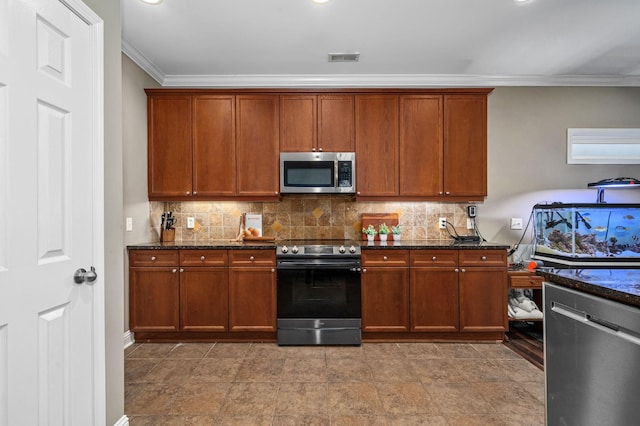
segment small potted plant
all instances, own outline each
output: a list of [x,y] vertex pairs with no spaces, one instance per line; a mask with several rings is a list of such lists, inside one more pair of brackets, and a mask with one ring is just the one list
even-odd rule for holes
[[380,235],[380,241],[382,242],[386,242],[387,240],[388,235],[391,231],[387,225],[385,224],[387,223],[383,223],[379,225],[378,231]]
[[367,235],[367,239],[369,242],[373,242],[376,234],[377,234],[377,232],[375,228],[371,223],[367,228],[362,227],[362,232]]
[[402,230],[400,225],[399,224],[395,226],[393,226],[391,227],[391,231],[393,236],[393,240],[396,241],[400,241],[401,239],[401,234]]

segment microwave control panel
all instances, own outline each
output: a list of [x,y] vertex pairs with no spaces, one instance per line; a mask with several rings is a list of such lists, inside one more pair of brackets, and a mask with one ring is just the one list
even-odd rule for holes
[[349,161],[338,161],[338,187],[353,187],[352,166],[353,162]]

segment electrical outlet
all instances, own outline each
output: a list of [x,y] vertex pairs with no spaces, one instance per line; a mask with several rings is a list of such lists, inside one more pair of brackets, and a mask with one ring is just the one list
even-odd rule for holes
[[187,229],[193,229],[195,226],[195,221],[194,217],[188,217],[187,220]]
[[474,221],[470,218],[467,218],[467,229],[472,230],[470,229],[474,229],[473,222]]
[[133,220],[131,217],[127,217],[126,220],[126,231],[130,232],[131,231],[133,230]]
[[510,227],[511,230],[522,230],[523,228],[523,219],[521,218],[511,218]]
[[439,228],[441,229],[445,229],[446,227],[446,217],[440,217],[438,223]]

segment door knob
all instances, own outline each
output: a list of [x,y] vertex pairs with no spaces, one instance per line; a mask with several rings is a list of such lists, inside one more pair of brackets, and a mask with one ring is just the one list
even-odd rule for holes
[[82,268],[77,269],[74,274],[74,279],[75,283],[80,284],[86,282],[90,284],[94,282],[97,278],[97,274],[95,271],[95,267],[91,266],[89,272]]

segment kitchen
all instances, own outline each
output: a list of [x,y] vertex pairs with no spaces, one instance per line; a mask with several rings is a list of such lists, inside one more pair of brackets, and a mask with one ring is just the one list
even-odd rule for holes
[[[478,225],[488,240],[511,245],[519,239],[520,233],[509,229],[509,217],[527,218],[532,206],[541,201],[569,201],[592,202],[595,190],[586,189],[586,183],[606,177],[638,175],[637,165],[566,165],[566,128],[589,128],[593,127],[640,128],[640,92],[633,77],[614,81],[587,78],[574,85],[570,79],[524,80],[482,85],[495,88],[488,100],[488,197],[478,205]],[[125,246],[149,240],[150,217],[144,162],[146,155],[146,98],[143,89],[161,85],[122,52],[121,25],[121,5],[117,2],[86,1],[105,21],[105,190],[105,228],[110,230],[106,236],[106,302],[107,424],[115,424],[124,414],[123,388],[123,335],[128,329]],[[638,203],[635,191],[612,191],[607,194],[610,202]],[[133,232],[124,232],[125,217],[133,218]]]
[[[509,229],[509,217],[528,217],[534,204],[545,201],[594,202],[595,190],[586,188],[587,183],[608,176],[637,176],[637,166],[630,165],[614,166],[566,165],[566,129],[576,127],[637,127],[638,97],[640,93],[635,87],[525,87],[496,87],[488,97],[488,195],[482,203],[478,203],[478,224],[483,235],[491,241],[512,245],[519,240],[522,233]],[[146,170],[133,163],[128,167],[124,164],[131,181],[139,183],[136,193],[125,187],[125,199],[138,200],[138,204],[127,204],[124,217],[133,217],[133,231],[125,234],[126,243],[131,244],[147,241],[156,235],[149,217],[150,210],[157,216],[165,206],[151,202],[151,209],[146,203]],[[144,121],[147,106],[143,89],[161,86],[142,71],[124,54],[123,59],[123,79],[126,116],[136,116]],[[442,212],[451,216],[455,223],[464,223],[466,219],[465,203],[460,205],[424,203],[381,205],[371,202],[361,202],[364,210],[386,212],[402,207],[407,211],[419,210],[437,217]],[[198,218],[204,213],[199,209],[227,212],[234,210],[265,213],[296,202],[285,196],[280,204],[265,203],[261,206],[241,202],[234,204],[214,203],[199,207],[198,203],[182,203],[185,213]],[[608,202],[638,202],[637,191],[611,191],[607,192]],[[126,129],[131,133],[129,140],[146,140],[146,122],[140,120],[138,127],[134,123]],[[146,145],[138,143],[131,145],[125,141],[128,158],[145,158]],[[326,199],[320,199],[320,205],[307,207],[306,211],[309,215],[317,206],[327,212]],[[183,228],[194,241],[198,238],[197,234]],[[210,230],[218,235],[230,235],[222,228],[218,231]],[[526,250],[516,255],[525,255]]]

